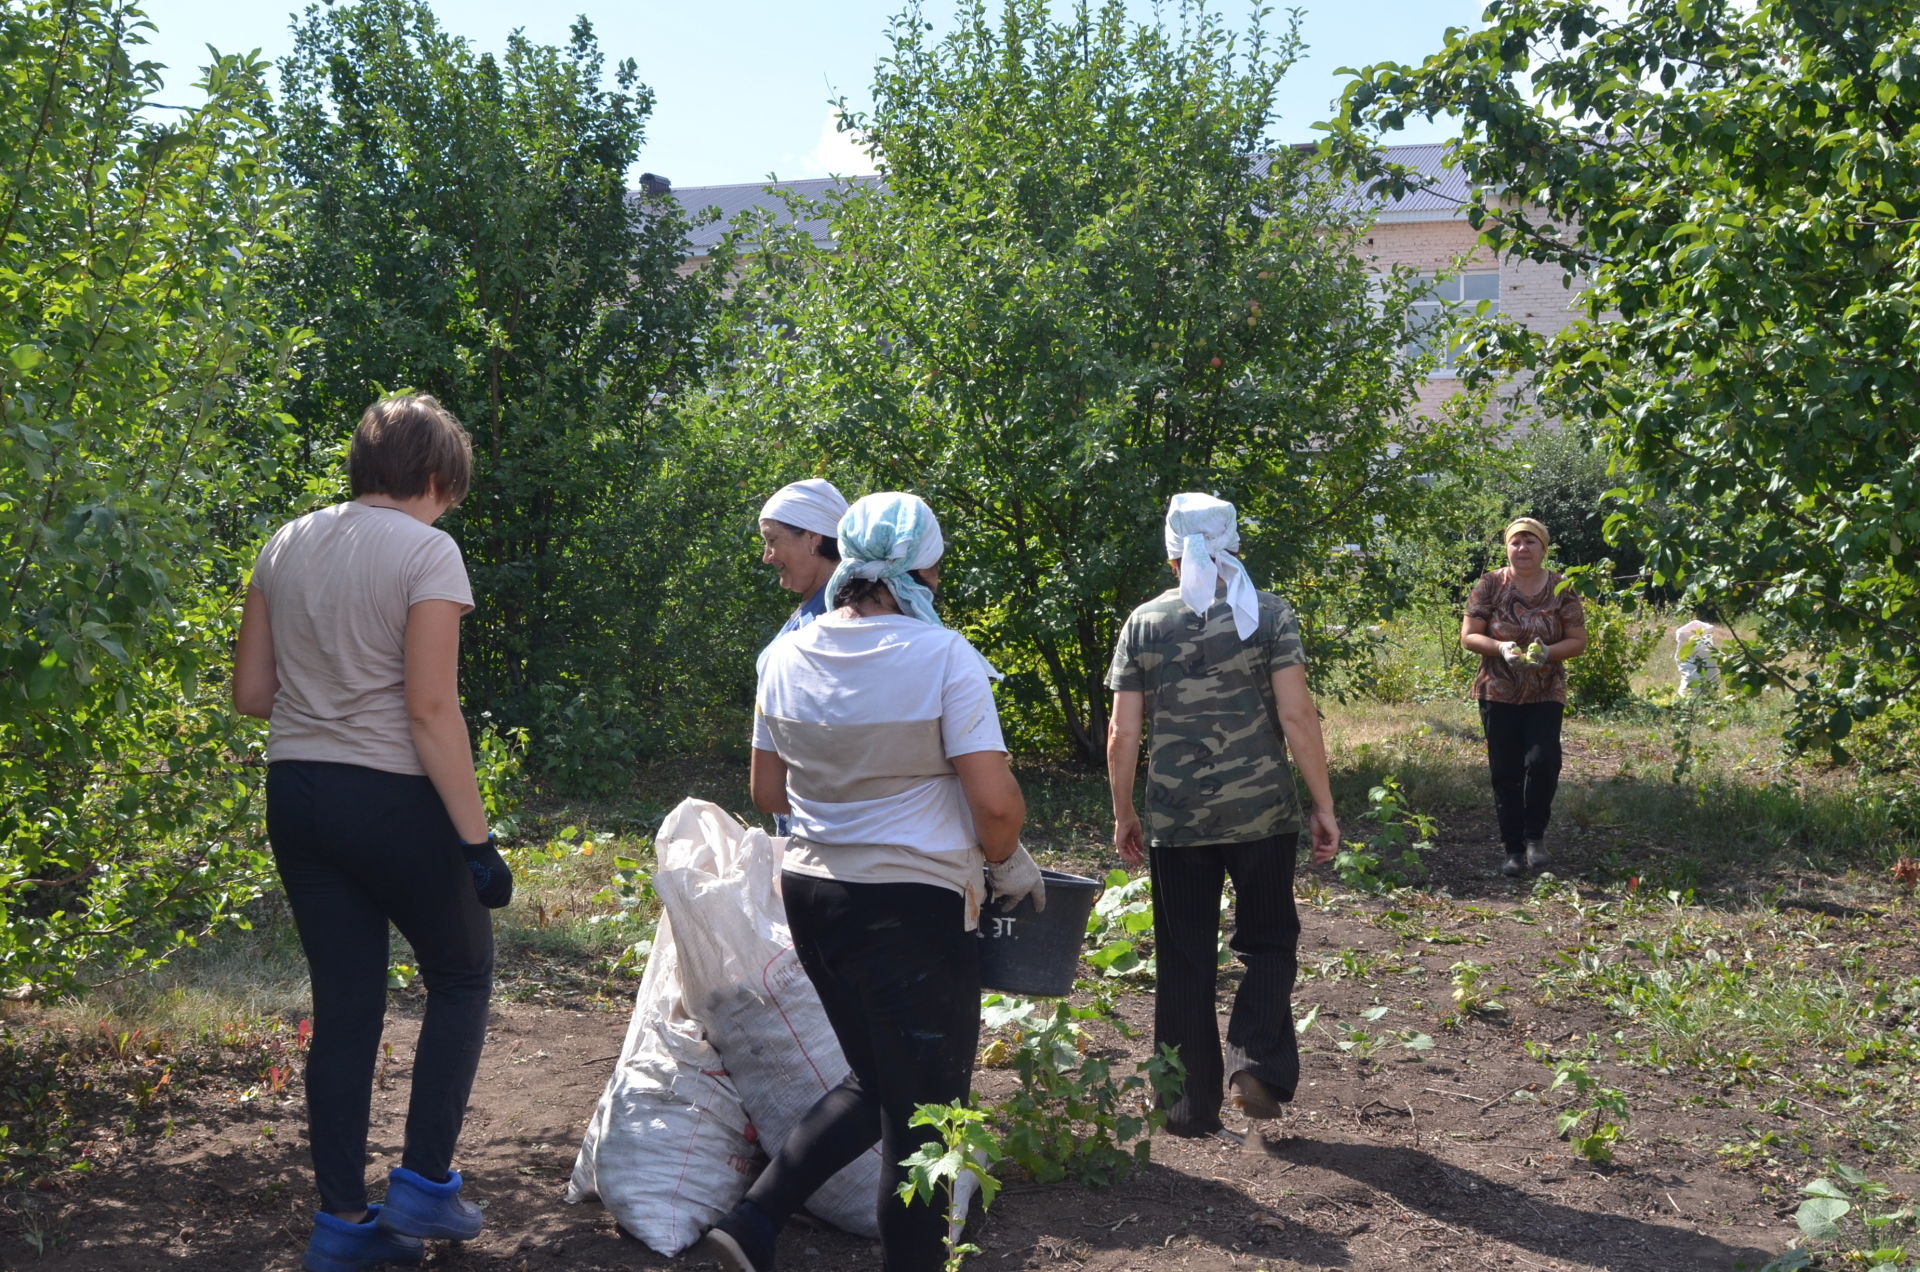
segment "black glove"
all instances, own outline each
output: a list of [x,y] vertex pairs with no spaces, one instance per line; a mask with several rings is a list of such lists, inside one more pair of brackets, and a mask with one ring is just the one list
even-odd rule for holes
[[512,873],[496,849],[496,837],[490,833],[485,841],[478,843],[462,843],[461,848],[465,862],[473,877],[475,889],[482,904],[493,910],[508,905],[512,895]]

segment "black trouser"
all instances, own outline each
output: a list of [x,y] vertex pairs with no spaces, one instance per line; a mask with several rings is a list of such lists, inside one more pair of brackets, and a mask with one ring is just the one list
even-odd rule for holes
[[878,1202],[884,1272],[920,1272],[944,1267],[947,1220],[944,1198],[904,1205],[895,1193],[908,1174],[898,1163],[938,1137],[930,1128],[908,1126],[916,1105],[962,1103],[968,1098],[980,1020],[977,937],[964,927],[964,900],[959,893],[937,886],[908,883],[861,884],[783,873],[784,904],[797,955],[818,993],[852,1073],[812,1106],[747,1196],[778,1226],[823,1183],[879,1140],[886,1163]]
[[1560,741],[1563,705],[1556,702],[1513,704],[1480,700],[1480,707],[1502,846],[1509,855],[1523,854],[1526,842],[1544,839],[1563,761]]
[[331,763],[284,761],[271,764],[267,784],[269,837],[310,969],[313,998],[313,1035],[305,1072],[311,1149],[323,1210],[353,1212],[367,1207],[365,1168],[372,1085],[386,1006],[390,921],[410,943],[428,995],[413,1066],[402,1165],[432,1180],[446,1179],[485,1037],[493,966],[492,919],[480,903],[445,807],[428,778]]
[[[1156,957],[1155,1042],[1177,1048],[1186,1070],[1185,1094],[1167,1110],[1172,1128],[1193,1133],[1217,1127],[1224,1077],[1245,1070],[1270,1085],[1283,1099],[1291,1099],[1299,1080],[1299,1059],[1291,1004],[1300,924],[1292,891],[1298,834],[1283,834],[1241,844],[1154,846],[1149,849]],[[1246,968],[1229,1015],[1224,1070],[1215,1001],[1219,915],[1223,884],[1230,877],[1235,890],[1234,931],[1230,945]]]

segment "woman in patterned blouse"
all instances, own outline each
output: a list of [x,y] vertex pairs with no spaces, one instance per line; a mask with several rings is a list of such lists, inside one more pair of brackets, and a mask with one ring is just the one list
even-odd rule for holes
[[1561,723],[1566,701],[1566,661],[1581,654],[1588,646],[1582,602],[1543,561],[1551,539],[1545,525],[1532,518],[1519,518],[1503,531],[1508,567],[1484,574],[1469,594],[1461,631],[1461,645],[1482,660],[1472,688],[1480,709],[1505,860],[1500,872],[1512,878],[1551,864],[1543,844],[1561,766]]

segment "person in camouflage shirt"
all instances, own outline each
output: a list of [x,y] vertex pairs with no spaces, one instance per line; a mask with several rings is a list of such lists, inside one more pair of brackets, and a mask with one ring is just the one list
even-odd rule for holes
[[[1155,1043],[1174,1046],[1187,1070],[1184,1090],[1166,1108],[1171,1132],[1199,1136],[1219,1130],[1224,1075],[1231,1078],[1235,1105],[1252,1118],[1272,1118],[1298,1087],[1299,1063],[1291,1005],[1300,925],[1291,887],[1303,818],[1288,759],[1289,747],[1313,802],[1309,827],[1314,862],[1331,860],[1339,843],[1317,710],[1308,689],[1297,618],[1284,599],[1255,589],[1235,554],[1239,542],[1233,506],[1206,494],[1175,495],[1167,518],[1166,551],[1179,585],[1137,608],[1124,625],[1106,681],[1114,696],[1108,751],[1117,851],[1128,865],[1148,864],[1152,881],[1156,955]],[[1215,1003],[1220,898],[1225,880],[1232,879],[1236,899],[1231,946],[1247,968],[1230,1013],[1223,1059]],[[1133,800],[1143,729],[1150,738],[1144,829]]]

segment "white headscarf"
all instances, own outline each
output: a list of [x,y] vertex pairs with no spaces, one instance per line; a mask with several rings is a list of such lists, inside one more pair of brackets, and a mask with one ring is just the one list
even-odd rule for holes
[[938,563],[944,552],[944,539],[932,509],[916,495],[900,492],[879,492],[859,498],[839,521],[837,538],[841,561],[826,585],[829,604],[849,579],[881,580],[891,589],[903,614],[943,627],[933,607],[931,591],[908,573]]
[[775,492],[758,513],[759,519],[778,521],[802,530],[817,533],[829,539],[836,537],[840,520],[848,508],[847,500],[829,480],[817,478],[792,483]]
[[1171,499],[1165,525],[1166,558],[1181,561],[1179,593],[1183,604],[1203,617],[1213,605],[1219,579],[1226,579],[1226,598],[1232,610],[1237,635],[1244,641],[1258,629],[1258,596],[1244,567],[1234,554],[1240,546],[1234,505],[1207,494],[1193,492],[1177,494]]

